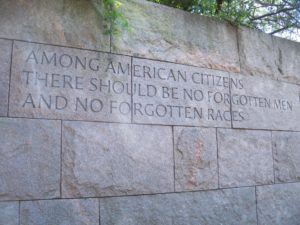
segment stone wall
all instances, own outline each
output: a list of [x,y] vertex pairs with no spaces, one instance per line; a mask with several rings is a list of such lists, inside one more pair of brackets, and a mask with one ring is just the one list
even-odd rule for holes
[[40,225],[44,224],[93,225],[139,225],[143,224],[164,225],[215,225],[219,224],[284,225],[300,225],[300,44],[274,37],[243,27],[235,27],[229,24],[140,0],[123,1],[124,14],[128,18],[131,29],[111,36],[103,34],[102,6],[97,0],[52,0],[0,0],[0,225]]

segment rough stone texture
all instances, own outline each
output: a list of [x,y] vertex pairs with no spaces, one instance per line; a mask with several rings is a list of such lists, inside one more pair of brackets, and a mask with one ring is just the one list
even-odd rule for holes
[[174,190],[173,186],[174,182],[173,165],[172,138],[171,128],[167,127],[112,124],[73,122],[63,122],[63,168],[62,191],[64,197],[74,197],[126,195],[133,194],[170,192]]
[[287,182],[300,181],[300,132],[272,132],[273,150],[274,160],[275,178],[275,182]]
[[289,130],[300,131],[299,115],[300,115],[300,101],[299,97],[300,93],[300,86],[272,80],[255,77],[247,77],[235,74],[231,74],[231,77],[239,77],[242,81],[244,86],[242,89],[232,88],[231,92],[232,96],[232,110],[240,113],[244,119],[240,120],[233,120],[233,128],[239,128],[263,129],[278,130]]
[[11,48],[12,42],[7,40],[4,40],[0,39],[0,116],[7,116],[8,106],[8,102],[9,82],[9,75],[11,56]]
[[60,121],[55,121],[20,119],[16,119],[0,118],[0,177],[0,200],[9,200],[47,198],[52,198],[59,197],[60,171]]
[[300,44],[299,42],[295,42],[284,39],[283,38],[273,37],[274,49],[275,57],[277,68],[279,72],[278,79],[281,80],[289,82],[296,83],[300,84],[300,72],[299,74],[300,68]]
[[164,6],[159,5],[142,0],[122,0],[123,4],[122,8],[125,16],[128,20],[130,27],[130,31],[122,31],[122,35],[118,34],[113,36],[112,43],[112,51],[114,52],[127,54],[149,58],[163,60],[204,67],[236,72],[240,70],[237,43],[236,28],[226,23],[222,23],[219,21],[178,10]]
[[289,183],[291,184],[286,184],[270,185],[257,187],[257,199],[258,221],[258,225],[298,225],[300,220],[300,183]]
[[[111,37],[103,34],[104,26],[102,0],[0,0],[0,225],[101,225],[124,225],[300,225],[300,121],[300,45],[246,28],[238,28],[219,21],[141,0],[120,0],[131,31],[122,30]],[[64,108],[64,99],[69,102]],[[279,185],[284,182],[299,182]],[[47,84],[42,76],[47,76]]]
[[40,225],[44,224],[67,225],[99,225],[99,203],[97,199],[70,199],[68,200],[61,200],[31,201],[21,202],[20,218],[21,222],[20,225]]
[[273,164],[271,140],[271,133],[266,131],[231,130],[229,129],[218,129],[217,133],[218,137],[219,172],[220,187],[237,187],[272,183],[274,179],[273,172]]
[[[137,87],[141,87],[141,93],[138,91],[133,92],[133,121],[139,123],[178,125],[207,126],[231,127],[230,108],[229,85],[229,77],[227,72],[213,70],[156,61],[133,58],[132,75],[133,84]],[[149,90],[149,96],[147,96],[147,90]],[[156,95],[155,92],[153,86],[156,88]],[[135,86],[133,86],[133,90],[135,90]]]
[[138,225],[145,224],[182,225],[197,225],[201,224],[210,225],[222,224],[239,225],[256,225],[255,198],[254,188],[242,188],[240,189],[233,189],[202,192],[195,192],[175,194],[133,197],[109,198],[100,200],[101,224],[106,225],[114,224],[115,225]]
[[239,52],[241,67],[241,73],[244,75],[253,75],[275,79],[288,82],[300,84],[300,77],[299,73],[300,67],[300,43],[269,35],[262,32],[244,27],[239,27],[238,32]]
[[212,128],[194,128],[174,127],[174,140],[175,162],[175,191],[183,191],[207,189],[213,189],[218,188],[218,177],[217,154],[216,134],[216,130]]
[[[9,116],[40,118],[47,118],[81,120],[130,122],[131,118],[130,107],[131,101],[130,84],[131,86],[130,65],[130,57],[119,56],[92,51],[88,51],[44,45],[15,42],[13,56],[10,105]],[[47,82],[44,80],[47,75]],[[122,105],[121,102],[127,102]]]
[[102,5],[101,1],[93,0],[89,1],[83,0],[57,0],[53,1],[41,0],[25,0],[21,1],[15,0],[8,1],[4,0],[0,0],[1,9],[0,10],[0,37],[21,40],[78,47],[90,49],[109,51],[110,48],[109,35],[104,35],[104,26],[102,14]]
[[238,27],[238,34],[239,52],[241,68],[241,73],[245,75],[253,75],[267,77],[275,79],[277,78],[279,72],[276,65],[275,60],[275,56],[273,46],[272,36],[256,30],[251,29],[244,27]]
[[19,225],[19,203],[15,202],[0,202],[0,224],[3,225]]

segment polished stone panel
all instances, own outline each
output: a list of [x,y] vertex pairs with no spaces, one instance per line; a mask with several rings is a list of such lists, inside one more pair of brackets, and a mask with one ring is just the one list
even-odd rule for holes
[[161,124],[170,125],[183,125],[221,127],[231,127],[230,104],[230,99],[229,90],[230,80],[227,72],[200,68],[156,61],[134,58],[132,67],[133,95],[133,121],[139,123]]
[[15,42],[13,54],[13,59],[11,81],[11,91],[9,115],[12,116],[38,118],[46,118],[101,121],[107,121],[130,122],[131,118],[131,93],[130,58],[128,57],[98,52],[81,50],[21,42]]
[[300,86],[258,77],[248,77],[241,75],[231,74],[231,77],[239,78],[242,82],[243,86],[242,88],[237,88],[233,86],[231,89],[232,101],[232,111],[237,113],[242,117],[238,118],[233,117],[233,128],[265,129],[272,130],[289,130],[300,131],[299,114],[300,116]]
[[147,196],[126,197],[116,198],[106,198],[100,200],[101,225],[135,225],[148,224],[179,225],[197,225],[201,224],[210,225],[222,224],[239,225],[257,225],[256,217],[255,196],[254,188],[236,188],[234,189],[220,190],[214,191],[196,192],[171,194]]
[[271,133],[267,131],[259,131],[223,129],[218,129],[217,133],[218,137],[219,174],[220,187],[237,187],[273,183],[274,178],[273,173],[273,164],[271,140]]
[[0,202],[0,224],[3,225],[19,225],[19,203],[17,202]]
[[279,132],[275,131],[272,133],[273,151],[274,158],[275,180],[277,182],[296,182],[300,181],[300,132]]
[[61,125],[59,121],[24,119],[18,119],[0,118],[0,168],[0,200],[10,200],[43,199],[57,198],[60,194],[60,153]]
[[62,193],[63,197],[88,197],[142,194],[169,192],[174,191],[173,157],[172,146],[172,132],[170,127],[130,125],[122,124],[100,123],[70,122],[63,122],[63,155],[62,178]]
[[300,220],[300,183],[292,183],[288,184],[282,184],[262,186],[257,187],[257,202],[258,224],[261,225],[298,225]]
[[40,225],[44,224],[67,225],[99,225],[99,204],[98,199],[66,199],[62,200],[57,200],[31,201],[21,202],[20,215],[20,225]]
[[214,189],[218,188],[218,173],[217,152],[216,133],[216,129],[212,128],[204,128],[182,127],[174,127],[174,143],[175,165],[175,187],[176,191],[185,191],[209,189]]

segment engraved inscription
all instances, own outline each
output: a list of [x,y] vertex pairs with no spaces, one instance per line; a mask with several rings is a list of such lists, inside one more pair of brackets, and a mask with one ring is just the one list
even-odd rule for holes
[[[141,59],[134,59],[132,67],[133,91],[135,87],[141,88],[141,93],[137,92],[133,94],[133,121],[140,123],[155,123],[164,124],[187,125],[199,125],[222,126],[229,127],[231,122],[229,86],[231,82],[228,73],[224,72],[174,64]],[[242,83],[236,79],[235,84],[241,89]]]
[[231,76],[243,79],[245,84],[243,89],[231,88],[232,110],[241,113],[245,115],[245,119],[241,121],[235,120],[233,118],[233,127],[240,128],[267,129],[294,130],[300,130],[299,116],[300,114],[300,104],[298,100],[298,94],[300,90],[300,86],[256,77],[249,77],[233,74]]
[[130,122],[131,118],[131,72],[130,57],[111,55],[111,54],[41,45],[16,42],[13,53],[12,90],[12,95],[10,101],[10,115],[15,116],[38,117],[70,119],[77,119],[97,121],[111,121]]
[[11,84],[9,116],[26,117],[117,122],[131,122],[145,124],[185,125],[197,126],[228,127],[266,129],[300,130],[300,124],[296,122],[299,118],[300,112],[300,94],[299,86],[255,77],[251,77],[214,70],[144,59],[134,58],[106,53],[22,42],[17,41],[14,45]]

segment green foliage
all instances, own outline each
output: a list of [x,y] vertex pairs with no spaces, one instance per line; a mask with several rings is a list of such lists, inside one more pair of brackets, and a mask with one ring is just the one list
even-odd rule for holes
[[258,29],[271,34],[279,34],[284,37],[288,37],[292,39],[299,38],[300,34],[300,0],[147,0],[149,1],[185,10],[190,12],[212,17],[227,21],[239,25],[245,25],[249,27]]
[[[258,29],[271,34],[278,34],[281,36],[293,39],[300,39],[300,0],[147,0],[149,1],[173,7],[202,15],[208,16],[224,20],[237,25],[244,25],[249,27]],[[108,25],[106,26],[105,33],[108,34],[117,34],[123,29],[130,30],[130,26],[121,9],[122,3],[117,0],[103,0],[104,6],[104,17]]]
[[120,29],[125,29],[129,30],[129,24],[127,20],[121,10],[122,3],[120,1],[114,0],[103,0],[104,8],[104,20],[106,21],[105,34],[118,34],[120,31]]

